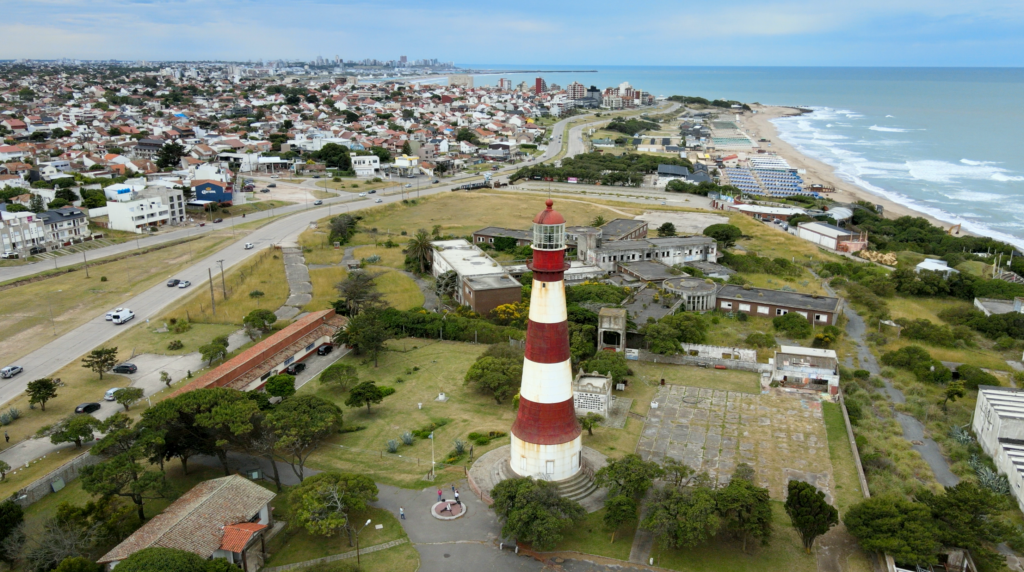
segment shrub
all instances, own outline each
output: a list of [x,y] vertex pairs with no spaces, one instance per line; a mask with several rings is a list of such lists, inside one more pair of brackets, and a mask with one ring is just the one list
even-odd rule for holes
[[4,426],[9,425],[12,421],[12,420],[9,414],[9,413],[4,412],[6,413],[0,413],[0,426]]
[[855,379],[865,380],[870,378],[871,373],[867,370],[859,369],[852,372]]
[[768,348],[775,347],[777,343],[773,335],[766,333],[752,333],[747,336],[745,342],[749,345],[758,348]]
[[1010,350],[1014,348],[1017,342],[1012,338],[1008,336],[1003,336],[998,339],[995,344],[995,348],[1001,350]]
[[382,397],[386,397],[395,393],[397,391],[392,387],[382,386],[379,388],[381,391],[381,395]]
[[101,276],[100,279],[101,282],[105,282],[108,281],[108,280],[106,276]]
[[191,323],[185,320],[180,320],[170,328],[172,332],[180,334],[188,331],[192,329]]
[[460,439],[454,439],[453,444],[456,454],[460,456],[465,453],[465,442]]
[[397,453],[398,449],[398,441],[394,439],[387,440],[387,449],[389,453]]
[[7,413],[10,417],[12,421],[19,419],[22,416],[20,410],[14,407],[10,407]]
[[173,340],[167,345],[168,350],[178,350],[183,348],[183,343],[179,340]]
[[964,383],[964,388],[972,390],[977,390],[979,385],[1000,386],[999,380],[993,375],[975,366],[966,364],[959,366],[958,371],[960,378]]
[[791,312],[781,316],[774,318],[772,322],[775,329],[795,339],[800,339],[805,338],[811,334],[812,328],[806,317],[794,312]]
[[414,441],[414,436],[408,431],[403,433],[400,437],[402,441],[405,445],[409,446],[413,445]]

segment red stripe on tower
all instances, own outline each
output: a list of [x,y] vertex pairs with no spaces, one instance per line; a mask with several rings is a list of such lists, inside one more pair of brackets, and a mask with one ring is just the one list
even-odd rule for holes
[[525,358],[536,363],[551,364],[563,362],[571,358],[569,345],[565,343],[568,339],[568,333],[567,322],[562,322],[550,324],[535,322],[531,320],[528,325],[525,353]]
[[569,442],[581,435],[582,430],[576,418],[573,398],[559,403],[547,404],[535,403],[525,399],[520,399],[517,417],[512,427],[512,432],[516,437],[528,443],[540,445],[555,445]]

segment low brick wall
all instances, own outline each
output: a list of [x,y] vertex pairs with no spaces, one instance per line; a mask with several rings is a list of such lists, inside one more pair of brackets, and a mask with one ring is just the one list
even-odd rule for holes
[[758,373],[767,372],[771,372],[771,366],[767,364],[738,360],[728,360],[716,358],[702,357],[696,357],[683,354],[664,355],[652,353],[645,350],[638,350],[639,361],[658,363],[669,363],[679,365],[686,365],[695,366],[701,364],[708,364],[712,367],[719,365],[724,366],[728,369],[747,371]]
[[[343,560],[356,558],[356,552],[355,550],[344,553],[330,556],[301,562],[278,566],[261,568],[259,572],[283,572],[291,570],[309,567],[316,564],[327,563]],[[407,543],[409,540],[404,538],[360,549],[359,554],[364,555]]]

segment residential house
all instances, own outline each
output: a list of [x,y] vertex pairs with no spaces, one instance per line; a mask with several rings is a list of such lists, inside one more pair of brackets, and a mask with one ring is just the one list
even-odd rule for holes
[[351,156],[352,168],[357,177],[372,177],[380,174],[380,160],[378,156],[374,155]]
[[117,230],[140,233],[151,227],[182,224],[186,219],[185,204],[183,191],[168,187],[147,187],[143,190],[133,192],[129,198],[107,203],[108,227]]
[[37,215],[44,225],[46,243],[49,248],[54,249],[84,240],[90,236],[88,225],[89,221],[86,212],[82,209],[75,207],[68,206],[57,209],[44,211]]
[[9,258],[16,254],[21,257],[47,251],[45,226],[39,216],[29,212],[12,213],[2,209],[0,213],[0,240],[4,257]]
[[256,572],[263,564],[265,549],[263,534],[274,523],[270,503],[277,494],[236,474],[202,482],[190,490],[102,557],[97,562],[110,570],[135,553],[150,547],[170,548],[191,552],[205,559],[222,558],[240,567],[243,572]]
[[22,146],[14,145],[0,145],[0,162],[5,162],[20,161],[29,155]]

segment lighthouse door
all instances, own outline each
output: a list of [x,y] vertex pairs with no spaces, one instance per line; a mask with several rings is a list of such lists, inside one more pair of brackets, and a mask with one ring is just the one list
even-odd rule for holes
[[555,463],[553,460],[550,460],[546,461],[546,474],[550,475],[554,474],[555,470]]

